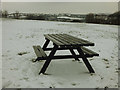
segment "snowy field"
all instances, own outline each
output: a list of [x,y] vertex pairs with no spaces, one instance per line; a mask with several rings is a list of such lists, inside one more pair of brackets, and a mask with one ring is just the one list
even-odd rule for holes
[[[106,87],[111,88],[117,88],[118,86],[118,26],[112,25],[89,24],[84,23],[80,23],[58,22],[47,21],[25,20],[11,20],[3,19],[2,32],[3,37],[2,44],[3,45],[2,50],[2,87],[5,88],[51,88],[49,87],[56,88],[102,88]],[[46,72],[51,75],[38,75],[38,74],[40,70],[43,65],[44,61],[37,62],[33,63],[32,60],[33,60],[37,57],[36,56],[32,47],[34,45],[38,45],[42,46],[44,44],[45,40],[43,34],[50,34],[57,33],[64,33],[68,34],[88,40],[95,43],[95,46],[87,47],[100,54],[100,56],[98,57],[89,58],[89,60],[93,67],[96,73],[94,74],[90,74],[87,69],[82,60],[80,62],[76,61],[75,62],[74,59],[65,60],[67,59],[59,60],[53,60],[50,64]],[[70,53],[67,51],[63,51],[61,52],[57,52],[57,54],[68,53]],[[23,55],[19,55],[19,53],[23,53]],[[52,46],[52,44],[49,45]],[[47,54],[49,53],[48,51]]]

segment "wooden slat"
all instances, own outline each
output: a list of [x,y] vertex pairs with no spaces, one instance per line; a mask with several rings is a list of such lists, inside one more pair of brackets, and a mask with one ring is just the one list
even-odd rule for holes
[[79,45],[79,43],[82,45],[83,45],[83,43],[77,42],[76,41],[69,38],[64,37],[67,35],[61,34],[51,34],[51,36],[52,36],[61,42],[65,45],[70,46],[71,45],[75,45],[73,46],[78,45]]
[[50,36],[48,35],[50,34],[46,34],[44,35],[45,37],[46,38],[50,40],[54,43],[59,46],[59,45],[63,45],[64,44],[58,41],[54,38]]
[[42,57],[41,53],[39,51],[36,46],[33,46],[33,48],[35,52],[35,53],[37,56],[38,57]]
[[99,56],[99,54],[91,50],[84,47],[81,47],[81,48],[85,54],[91,55],[94,56]]
[[[66,35],[65,34],[56,34],[65,40],[66,42],[69,42],[71,45],[78,45],[80,43],[76,41],[71,39],[72,38],[66,37]],[[81,44],[81,43],[80,44]]]
[[80,42],[82,41],[75,39],[77,38],[73,38],[72,36],[65,35],[67,34],[62,34],[62,36],[65,36],[63,37],[70,41],[75,43],[76,44],[87,44],[84,42]]
[[50,40],[57,45],[62,46],[63,45],[64,46],[68,46],[72,45],[77,46],[75,45],[79,46],[77,45],[84,46],[94,46],[94,43],[90,42],[89,41],[78,38],[75,37],[70,35],[64,34],[48,34],[43,36],[47,37],[46,38]]
[[[58,60],[65,59],[72,60],[69,58],[74,58],[74,56],[72,55],[57,55],[52,58],[53,59]],[[88,58],[94,57],[87,54],[85,56]],[[38,58],[38,59],[42,60],[46,60],[46,58],[40,58],[42,57]],[[81,58],[81,56],[80,55],[76,55],[77,58]]]
[[69,45],[75,44],[76,43],[72,43],[67,40],[66,39],[66,38],[61,37],[60,34],[46,34],[49,36],[53,38],[58,41],[64,45],[70,46]]
[[85,42],[90,43],[92,42],[89,42],[89,41],[78,38],[67,34],[62,34],[69,37],[72,39],[74,39],[87,43]]
[[51,34],[50,36],[54,38],[59,41],[65,45],[70,45],[70,43],[65,41],[65,39],[63,39],[59,36],[57,35],[59,34]]
[[33,50],[34,48],[35,53],[37,56],[38,57],[47,57],[47,56],[43,49],[39,46],[33,46]]
[[78,38],[75,37],[67,34],[63,34],[67,37],[80,43],[83,43],[85,45],[90,45],[94,46],[94,43],[93,43],[89,41]]
[[48,34],[48,35],[58,41],[64,45],[64,44],[68,44],[66,43],[59,38],[55,36],[57,34]]
[[61,39],[62,37],[62,41],[63,40],[71,45],[75,44],[75,43],[71,41],[61,34],[57,34],[57,37],[58,35]]
[[81,45],[79,46],[86,45],[86,46],[89,45],[87,46],[92,45],[93,46],[95,44],[88,41],[74,37],[66,34],[53,34],[51,35],[56,36],[54,38],[58,37],[56,38],[60,39],[58,40],[64,42],[65,45],[67,42],[67,45]]
[[38,51],[39,50],[43,57],[47,57],[47,56],[43,49],[39,46],[37,46]]

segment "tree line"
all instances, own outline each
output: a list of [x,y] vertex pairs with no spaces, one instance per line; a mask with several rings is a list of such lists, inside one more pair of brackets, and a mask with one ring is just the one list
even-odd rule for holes
[[86,16],[86,21],[87,23],[91,23],[104,24],[109,24],[116,25],[120,25],[120,11],[116,12],[112,14],[106,15],[105,14],[99,15],[91,13]]
[[[105,14],[98,14],[90,13],[85,15],[85,21],[83,22],[89,23],[104,24],[105,24],[120,25],[120,11],[116,12],[112,14],[107,14],[109,15]],[[7,10],[3,10],[5,11],[0,11],[1,14],[0,15],[1,17],[6,18],[10,18],[10,14],[11,15],[14,15],[12,16],[11,17],[17,19],[21,19],[36,20],[44,20],[53,21],[57,21],[58,19],[56,18],[60,15],[52,14],[38,14],[30,13],[24,14],[24,18],[23,15],[21,15],[19,11],[15,11],[15,13],[9,14]],[[69,14],[69,17],[71,17],[74,15],[71,14],[71,16]],[[76,14],[74,17],[79,17],[80,15],[77,16]],[[62,15],[65,16],[67,16],[67,14]],[[64,19],[63,21],[65,21]],[[76,21],[77,23],[77,20]]]

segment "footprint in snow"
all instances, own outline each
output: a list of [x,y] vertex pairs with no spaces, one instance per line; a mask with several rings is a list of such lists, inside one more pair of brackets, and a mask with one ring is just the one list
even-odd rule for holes
[[72,83],[73,86],[76,86],[76,83]]
[[103,58],[102,60],[106,61],[107,63],[108,61],[108,59]]
[[110,80],[115,80],[112,78],[110,78]]
[[10,50],[7,50],[7,52],[10,52]]
[[103,77],[101,77],[101,80],[105,78]]
[[7,58],[10,60],[12,60],[12,58]]
[[98,87],[94,88],[97,90],[100,88]]
[[26,81],[29,81],[29,78],[27,77],[22,78]]
[[104,90],[107,90],[108,88],[108,86],[106,86],[105,85]]
[[112,55],[111,58],[114,58]]
[[106,66],[106,68],[110,68],[110,66]]
[[19,52],[18,55],[22,56],[22,55],[30,53],[31,52]]
[[2,57],[8,57],[8,55],[4,55],[3,53]]
[[55,86],[51,86],[48,88],[55,88]]
[[117,73],[120,73],[120,71],[118,70],[114,71]]
[[9,70],[18,70],[18,68],[12,68]]

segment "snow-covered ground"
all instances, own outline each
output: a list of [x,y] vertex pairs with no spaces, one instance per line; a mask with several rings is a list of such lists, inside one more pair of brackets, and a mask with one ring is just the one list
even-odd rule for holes
[[[16,20],[12,19],[6,20],[8,19],[3,19],[3,29],[2,33],[3,37],[2,44],[3,45],[2,50],[2,87],[7,88],[51,88],[49,87],[56,88],[102,88],[106,87],[113,88],[117,88],[118,86],[118,26],[112,25],[89,24],[84,23],[80,23],[58,22],[47,21],[25,20]],[[93,50],[100,54],[100,56],[91,58],[89,60],[96,72],[94,75],[90,74],[81,59],[80,58],[81,62],[73,61],[75,59],[71,59],[67,60],[66,59],[60,60],[53,60],[50,64],[46,72],[51,75],[38,75],[39,72],[44,63],[44,61],[33,63],[32,60],[36,58],[36,56],[32,47],[34,45],[38,45],[42,46],[44,44],[45,40],[43,34],[49,34],[51,33],[64,33],[68,34],[88,40],[95,43],[95,46],[88,47],[88,48]],[[70,53],[67,51],[63,51],[61,52],[57,52],[57,54],[66,53]],[[20,53],[25,53],[22,55],[17,55]],[[52,46],[52,44],[49,45]],[[48,51],[47,54],[49,53]]]

